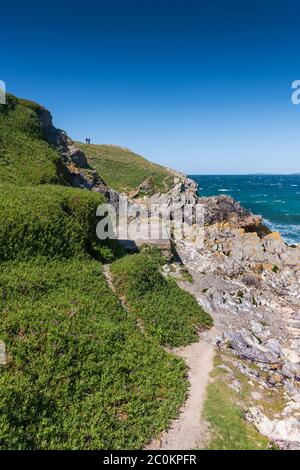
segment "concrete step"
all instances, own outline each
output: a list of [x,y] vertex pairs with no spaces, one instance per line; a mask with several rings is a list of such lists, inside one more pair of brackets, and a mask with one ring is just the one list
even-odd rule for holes
[[131,240],[127,239],[129,240],[118,240],[120,244],[124,247],[125,251],[135,253],[133,252],[138,252],[140,248],[144,245],[153,246],[151,247],[156,247],[163,250],[170,250],[171,248],[171,244],[170,240],[164,240],[166,239],[158,240],[152,240],[154,239],[146,240],[141,239],[135,240]]

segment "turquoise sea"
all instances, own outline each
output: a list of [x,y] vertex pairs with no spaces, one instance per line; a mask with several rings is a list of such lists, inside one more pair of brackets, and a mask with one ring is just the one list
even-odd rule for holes
[[244,206],[255,214],[262,215],[265,223],[272,231],[279,231],[287,243],[291,244],[300,243],[300,174],[294,175],[189,175],[199,184],[199,191],[201,196],[208,196],[224,194],[230,195]]

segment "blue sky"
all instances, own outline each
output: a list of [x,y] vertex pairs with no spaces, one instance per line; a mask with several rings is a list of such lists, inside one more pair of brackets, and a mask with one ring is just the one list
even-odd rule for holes
[[291,105],[291,82],[300,78],[300,2],[290,0],[238,1],[162,0],[58,1],[44,2],[27,0],[5,2],[1,6],[0,33],[1,43],[0,80],[4,80],[10,93],[38,101],[52,111],[55,125],[66,130],[74,139],[83,140],[89,136],[93,143],[112,143],[128,147],[152,160],[188,173],[199,174],[203,173],[300,172],[300,106]]

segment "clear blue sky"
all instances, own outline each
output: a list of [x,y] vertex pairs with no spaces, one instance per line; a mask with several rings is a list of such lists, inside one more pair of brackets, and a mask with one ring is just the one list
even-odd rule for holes
[[1,6],[0,31],[1,45],[0,76],[11,93],[38,101],[51,110],[57,127],[63,128],[75,139],[82,140],[89,136],[93,143],[113,143],[128,147],[154,161],[191,173],[300,172],[300,106],[291,105],[291,82],[300,78],[300,2],[289,0],[218,0],[212,1],[182,0],[64,1],[4,1]]

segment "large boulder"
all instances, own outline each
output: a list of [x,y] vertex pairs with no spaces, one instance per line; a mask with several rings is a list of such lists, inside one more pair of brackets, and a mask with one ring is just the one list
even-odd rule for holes
[[276,419],[272,420],[263,414],[261,410],[257,407],[252,407],[247,411],[246,415],[246,419],[254,424],[261,434],[267,436],[270,440],[275,441],[282,441],[293,442],[297,446],[300,442],[300,421],[296,418],[291,416],[286,418],[280,419]]
[[227,222],[234,226],[241,228],[247,228],[252,231],[257,231],[262,229],[262,218],[259,216],[255,216],[249,211],[241,206],[239,202],[228,196],[222,195],[223,196],[207,197],[203,197],[199,198],[199,203],[203,204],[205,208],[205,223],[209,225]]
[[255,362],[265,363],[269,364],[276,363],[281,356],[281,352],[272,350],[262,345],[254,335],[250,332],[244,329],[240,331],[230,331],[226,333],[226,337],[229,342],[232,349],[236,352],[239,357]]

